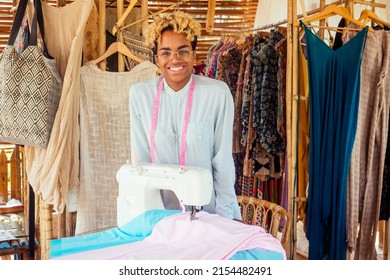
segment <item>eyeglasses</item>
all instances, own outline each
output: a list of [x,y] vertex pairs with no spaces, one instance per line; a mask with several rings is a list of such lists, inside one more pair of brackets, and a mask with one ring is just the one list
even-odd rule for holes
[[191,51],[188,49],[181,49],[176,52],[168,51],[170,50],[165,50],[160,53],[156,55],[156,57],[163,61],[168,61],[172,60],[175,54],[177,55],[177,59],[182,60],[188,60],[191,56],[193,53],[193,51]]

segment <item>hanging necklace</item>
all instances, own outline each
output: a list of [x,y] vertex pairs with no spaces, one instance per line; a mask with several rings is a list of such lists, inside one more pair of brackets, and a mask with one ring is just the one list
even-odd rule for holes
[[[192,106],[192,102],[194,90],[195,82],[193,78],[192,78],[187,98],[183,124],[182,131],[181,143],[180,148],[180,165],[185,166],[186,139],[187,131],[190,114]],[[155,164],[155,135],[159,109],[161,97],[164,81],[162,78],[158,85],[157,89],[157,93],[154,100],[154,105],[152,115],[152,124],[150,136],[150,150],[151,162]]]

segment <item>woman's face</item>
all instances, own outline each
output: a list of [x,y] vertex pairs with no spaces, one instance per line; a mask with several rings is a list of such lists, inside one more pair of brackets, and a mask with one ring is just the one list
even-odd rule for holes
[[192,52],[192,49],[190,41],[186,39],[186,35],[183,33],[179,33],[169,30],[167,30],[162,34],[160,43],[157,48],[157,56],[156,63],[162,73],[165,77],[166,81],[171,88],[177,91],[183,88],[189,80],[192,74],[195,57],[195,52]]

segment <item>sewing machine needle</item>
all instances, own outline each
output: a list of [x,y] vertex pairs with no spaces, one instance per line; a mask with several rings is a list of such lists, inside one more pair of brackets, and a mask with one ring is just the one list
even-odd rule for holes
[[196,214],[197,210],[195,206],[191,206],[191,216],[190,217],[191,221],[197,219]]

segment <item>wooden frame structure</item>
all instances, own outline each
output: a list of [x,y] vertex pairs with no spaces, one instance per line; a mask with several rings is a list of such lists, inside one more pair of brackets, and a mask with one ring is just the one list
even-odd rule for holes
[[[296,230],[295,226],[296,222],[296,203],[306,198],[295,197],[294,185],[296,166],[295,167],[296,157],[295,151],[296,141],[295,136],[297,132],[295,124],[297,119],[298,97],[298,58],[296,55],[298,48],[298,28],[295,24],[299,18],[317,13],[325,7],[326,0],[320,0],[320,7],[316,9],[307,11],[303,8],[303,14],[299,15],[297,11],[298,4],[298,0],[287,0],[287,19],[277,22],[268,24],[259,28],[255,28],[250,31],[263,30],[286,24],[288,37],[287,46],[287,69],[286,92],[286,114],[287,138],[288,178],[289,192],[291,195],[287,211],[291,214],[292,225],[291,236],[289,243],[291,259],[296,259]],[[53,236],[51,207],[36,200],[36,205],[40,207],[39,213],[40,217],[41,241],[50,240]],[[99,38],[98,55],[101,56],[106,52],[106,20],[105,0],[97,0],[98,5],[99,23]],[[384,4],[373,1],[351,0],[335,1],[332,3],[337,5],[346,4],[353,16],[354,4],[364,4],[370,6],[375,10],[375,8],[385,8]],[[384,257],[387,258],[390,224],[388,220],[384,226],[384,231],[386,236],[384,246]],[[148,17],[148,1],[144,0],[140,0],[142,18]],[[124,4],[126,0],[117,0],[117,17],[121,18],[124,13]],[[124,70],[124,63],[120,56],[118,68],[120,72]],[[60,225],[65,224],[63,216],[55,222]],[[212,19],[213,10],[211,5],[208,15],[208,19]],[[142,30],[146,30],[147,26],[147,21],[141,22]],[[64,6],[65,0],[57,0],[58,6]],[[41,252],[47,252],[48,245],[42,245]],[[100,62],[100,66],[103,71],[106,67],[104,62]],[[210,22],[207,26],[211,29],[213,27]],[[212,4],[216,1],[208,1]],[[320,25],[325,23],[320,21]]]
[[[288,155],[288,176],[289,194],[293,194],[290,198],[288,211],[292,214],[292,232],[291,241],[292,259],[297,257],[296,245],[297,239],[295,226],[297,222],[296,204],[301,201],[306,201],[305,197],[296,197],[294,188],[296,168],[295,162],[297,156],[295,152],[296,142],[296,124],[298,112],[298,56],[293,54],[298,53],[298,27],[295,23],[301,17],[318,13],[326,7],[326,0],[320,0],[320,7],[316,9],[307,12],[303,6],[303,14],[298,15],[297,8],[297,0],[288,1],[288,19],[277,24],[287,23],[290,38],[288,41],[287,75],[286,106],[287,137],[288,141],[287,145]],[[377,8],[386,8],[384,4],[375,2],[375,0],[370,1],[354,0],[345,0],[343,1],[334,1],[330,4],[340,5],[344,3],[349,10],[351,15],[354,16],[354,4],[363,4],[371,6],[373,11]],[[386,221],[383,226],[384,242],[384,259],[388,259],[390,227],[390,221]],[[324,36],[324,29],[319,29],[319,35]],[[320,25],[324,26],[325,22],[321,20]],[[301,4],[304,1],[300,0]]]

